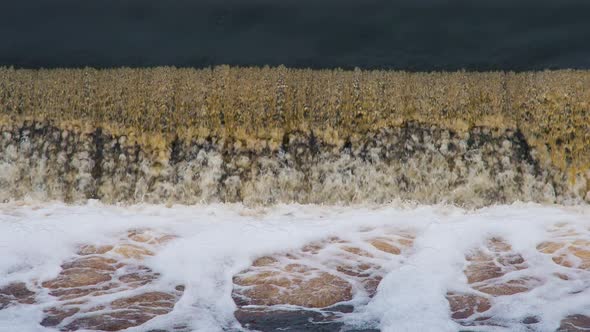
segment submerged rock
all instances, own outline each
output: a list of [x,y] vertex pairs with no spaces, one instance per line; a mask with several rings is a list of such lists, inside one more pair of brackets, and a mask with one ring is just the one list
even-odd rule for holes
[[[551,255],[553,262],[574,272],[578,270],[583,270],[590,271],[590,241],[582,237],[590,235],[590,228],[584,231],[570,227],[566,224],[561,223],[554,226],[550,231],[553,236],[552,240],[540,243],[536,248],[542,253]],[[579,314],[573,314],[563,319],[557,332],[573,332],[590,331],[590,316]],[[567,281],[571,279],[569,273],[559,273],[555,276]]]
[[557,332],[577,332],[590,331],[590,316],[580,315],[571,315],[562,320],[561,324]]
[[[62,331],[74,331],[85,329],[107,331],[117,331],[140,325],[155,317],[169,313],[184,291],[184,287],[178,286],[173,289],[156,285],[160,275],[141,263],[142,258],[152,254],[153,245],[162,244],[173,237],[152,232],[148,230],[133,230],[118,243],[111,245],[101,245],[87,244],[79,247],[78,256],[62,264],[62,269],[58,276],[40,284],[49,294],[56,298],[57,304],[44,310],[44,317],[40,324],[47,327],[55,327]],[[152,246],[146,247],[149,242]]]
[[29,304],[34,303],[35,299],[35,293],[27,288],[26,284],[22,282],[15,282],[2,287],[0,287],[0,310],[4,309],[11,305],[18,304]]
[[[527,292],[543,284],[543,279],[526,272],[521,273],[529,268],[529,263],[506,242],[500,238],[490,238],[485,247],[474,250],[466,256],[467,265],[464,271],[469,287],[478,292],[468,293],[460,293],[448,292],[446,297],[449,303],[453,320],[464,326],[504,326],[508,322],[495,318],[492,312],[495,304],[495,298],[503,296],[515,296],[520,293]],[[538,251],[552,256],[554,262],[574,272],[580,269],[589,270],[590,266],[586,260],[586,253],[590,248],[590,242],[583,240],[584,235],[572,228],[568,228],[566,224],[558,224],[550,230],[551,240],[540,243],[537,247]],[[576,332],[590,330],[590,318],[582,314],[574,314],[562,319],[558,331],[563,332],[567,331]],[[518,323],[528,326],[533,326],[543,320],[543,316],[528,316]],[[555,273],[555,277],[567,282],[574,277],[567,271]],[[572,295],[583,290],[576,290]]]
[[461,325],[468,326],[477,326],[481,325],[502,326],[503,323],[485,314],[493,307],[494,298],[500,296],[508,296],[528,291],[540,284],[541,281],[534,277],[520,274],[512,278],[509,276],[514,272],[528,269],[528,264],[520,254],[513,251],[512,247],[503,239],[496,237],[488,238],[486,245],[471,251],[466,257],[467,265],[464,271],[468,284],[476,293],[462,293],[448,292],[446,296],[450,306],[452,318]]
[[452,314],[452,318],[457,320],[464,319],[468,318],[477,313],[483,313],[491,308],[490,300],[485,297],[472,294],[465,294],[448,292],[446,296],[449,303]]
[[551,255],[554,262],[562,266],[569,268],[573,268],[585,270],[590,270],[590,240],[580,238],[580,234],[574,229],[569,229],[564,225],[558,225],[550,231],[556,236],[555,240],[550,241],[546,241],[538,245],[537,248],[540,252]]
[[[287,253],[261,257],[255,260],[249,268],[239,273],[233,278],[234,286],[232,296],[238,307],[234,317],[246,328],[263,331],[341,331],[357,330],[346,326],[339,320],[343,314],[354,311],[354,307],[346,303],[357,297],[370,298],[376,293],[379,282],[386,271],[383,266],[390,262],[391,258],[399,255],[411,247],[414,237],[412,232],[396,229],[368,229],[360,233],[359,242],[354,242],[335,237],[307,244],[299,250]],[[369,329],[357,331],[373,331]]]
[[[69,321],[69,323],[60,329],[67,331],[74,331],[84,329],[111,331],[119,331],[131,327],[138,326],[157,316],[166,314],[171,312],[180,294],[176,293],[154,292],[146,292],[139,295],[118,299],[105,306],[99,306],[86,311],[76,311],[76,313],[82,313],[83,316]],[[45,319],[52,319],[55,315],[50,315]],[[108,308],[107,312],[103,311]],[[49,324],[41,324],[46,326]]]

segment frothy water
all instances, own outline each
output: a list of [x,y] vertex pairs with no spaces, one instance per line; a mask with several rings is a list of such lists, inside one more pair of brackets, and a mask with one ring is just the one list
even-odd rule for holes
[[0,200],[5,201],[26,198],[42,201],[59,200],[69,202],[81,202],[94,198],[109,203],[193,203],[240,202],[250,205],[265,205],[279,203],[347,204],[372,203],[388,203],[397,199],[429,203],[450,203],[471,207],[526,201],[567,204],[578,203],[590,198],[585,177],[581,175],[572,182],[565,173],[538,158],[539,152],[531,148],[520,131],[477,127],[463,133],[417,123],[411,123],[378,131],[356,140],[343,141],[338,145],[322,141],[312,134],[294,133],[285,136],[281,145],[267,140],[244,141],[211,137],[188,142],[174,141],[160,151],[152,151],[128,140],[127,136],[113,136],[98,129],[89,133],[63,130],[40,122],[5,130],[0,137]]
[[[590,317],[590,259],[584,255],[590,255],[590,210],[585,206],[567,207],[520,203],[469,210],[443,205],[426,206],[399,203],[383,206],[368,205],[348,207],[308,205],[281,205],[253,208],[237,204],[219,204],[167,207],[159,205],[114,206],[91,201],[79,206],[51,203],[4,204],[0,208],[0,290],[7,285],[25,282],[27,299],[12,300],[0,291],[0,331],[51,331],[67,328],[69,323],[92,327],[92,315],[133,310],[124,299],[141,294],[174,294],[165,298],[172,304],[161,303],[145,323],[130,327],[127,331],[237,331],[241,329],[235,310],[269,309],[265,306],[236,303],[237,276],[260,268],[286,273],[280,262],[297,262],[300,274],[309,278],[323,271],[350,285],[350,298],[335,304],[354,307],[337,315],[338,329],[379,329],[383,331],[556,331],[567,317]],[[71,291],[54,285],[67,279],[66,270],[78,268],[83,257],[100,257],[114,268],[103,267],[121,283],[101,293],[74,294],[79,303],[67,304]],[[471,294],[485,300],[487,307],[463,318],[450,303],[449,294]],[[369,277],[378,276],[375,294],[361,287],[364,275],[337,269],[343,266],[359,267],[355,263],[366,263]],[[69,305],[78,308],[78,312],[51,326],[50,309]],[[286,303],[273,305],[270,309],[295,310],[306,309]],[[495,278],[482,277],[475,272],[490,269],[490,261]],[[130,271],[150,271],[130,282]],[[272,257],[271,263],[255,263],[262,257]],[[94,248],[89,252],[88,246],[108,246],[108,251]]]

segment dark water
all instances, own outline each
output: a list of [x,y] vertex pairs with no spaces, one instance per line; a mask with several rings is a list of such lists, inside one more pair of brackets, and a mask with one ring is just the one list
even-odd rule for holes
[[364,0],[133,0],[0,0],[0,65],[13,65],[17,67],[51,67],[92,66],[96,67],[169,65],[202,67],[219,64],[244,65],[280,65],[319,68],[334,67],[389,68],[415,70],[461,69],[478,70],[503,69],[520,70],[554,68],[590,68],[590,0],[523,1],[513,0],[428,1]]

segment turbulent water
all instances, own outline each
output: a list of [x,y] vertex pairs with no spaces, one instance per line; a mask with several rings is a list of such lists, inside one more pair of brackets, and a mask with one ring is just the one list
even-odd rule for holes
[[98,129],[86,132],[62,129],[40,122],[15,127],[4,127],[0,141],[0,312],[0,331],[144,331],[148,332],[235,331],[587,331],[590,327],[590,209],[583,202],[590,198],[584,176],[572,183],[564,173],[538,156],[519,130],[474,127],[463,133],[412,122],[368,133],[363,137],[330,144],[309,133],[291,132],[278,145],[272,141],[207,138],[188,141],[174,140],[156,151]]
[[331,204],[386,203],[399,199],[430,203],[445,202],[474,207],[519,201],[570,203],[590,199],[590,192],[586,193],[586,181],[582,175],[574,185],[563,172],[538,157],[538,152],[532,149],[519,131],[476,127],[465,133],[412,123],[368,134],[364,137],[338,146],[321,141],[312,134],[294,133],[285,136],[281,145],[272,147],[270,141],[254,141],[226,140],[213,137],[188,142],[174,141],[158,154],[128,140],[126,136],[112,136],[98,129],[87,133],[59,129],[43,123],[33,123],[5,130],[0,138],[0,199],[6,201],[25,198],[82,202],[88,199],[99,199],[105,202],[193,203],[214,202],[243,202],[247,204],[302,203]]
[[[222,204],[165,207],[160,205],[113,206],[91,201],[84,205],[65,205],[61,203],[10,203],[0,205],[0,330],[10,332],[67,330],[77,326],[93,326],[92,315],[104,315],[101,320],[116,319],[117,299],[148,292],[169,294],[170,310],[153,311],[154,317],[138,327],[130,327],[128,331],[237,331],[246,320],[243,315],[252,307],[238,301],[245,275],[269,267],[288,277],[293,271],[270,262],[293,261],[311,271],[325,271],[350,284],[351,297],[337,304],[350,307],[327,324],[314,326],[319,331],[378,329],[385,331],[554,331],[561,325],[561,331],[574,331],[566,320],[590,316],[590,210],[586,207],[545,206],[521,203],[469,210],[442,205],[429,206],[401,204],[346,207],[306,205],[281,205],[259,208]],[[132,286],[119,275],[121,285],[95,293],[56,292],[67,286],[55,284],[65,280],[81,267],[75,260],[100,250],[90,252],[89,245],[110,245],[113,249],[106,254],[119,271],[141,265],[140,271],[151,276]],[[481,297],[487,306],[466,319],[449,298],[465,292]],[[372,293],[361,287],[363,275],[346,272],[341,266],[365,262],[378,275],[376,292]],[[78,308],[78,312],[56,324],[51,310],[69,306]],[[271,319],[265,328],[262,315],[257,328],[267,331],[290,325]],[[5,286],[23,281],[26,291],[8,293]],[[297,312],[307,308],[295,305],[278,305],[271,308]],[[391,241],[402,250],[390,250],[381,241]],[[259,257],[274,257],[266,263],[260,263]],[[481,273],[493,272],[492,278],[481,277]],[[352,254],[357,255],[353,263],[345,259]],[[314,325],[306,325],[301,330],[311,330]],[[149,300],[141,308],[150,308]],[[333,280],[330,287],[340,283]]]

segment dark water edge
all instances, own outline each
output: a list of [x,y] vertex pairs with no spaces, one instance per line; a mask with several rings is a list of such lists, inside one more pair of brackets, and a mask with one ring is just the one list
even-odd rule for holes
[[417,71],[444,70],[526,70],[568,68],[590,68],[590,1],[578,0],[552,1],[519,1],[497,0],[459,1],[425,0],[417,1],[397,0],[279,0],[200,0],[124,0],[81,1],[77,0],[21,0],[0,2],[0,65],[31,68],[48,67],[138,67],[168,65],[184,67],[204,67],[222,64],[241,66],[285,65],[291,67],[332,68],[381,68]]
[[278,310],[240,309],[236,311],[235,316],[243,327],[253,331],[268,332],[289,331],[293,332],[297,331],[324,332],[379,332],[379,329],[371,328],[357,328],[350,326],[346,326],[343,322],[339,320],[341,314],[352,312],[353,307],[346,305],[323,309],[319,311],[309,310]]

